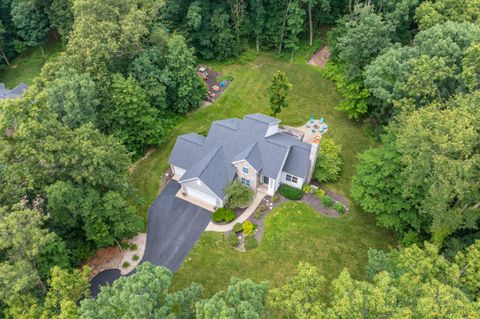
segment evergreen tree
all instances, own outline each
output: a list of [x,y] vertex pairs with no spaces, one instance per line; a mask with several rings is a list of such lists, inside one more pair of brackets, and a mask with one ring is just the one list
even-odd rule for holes
[[274,76],[272,80],[271,85],[267,88],[267,92],[269,96],[269,102],[271,109],[272,115],[275,116],[280,113],[282,109],[288,106],[288,92],[291,88],[293,86],[289,83],[285,73],[281,72],[282,71],[277,71]]

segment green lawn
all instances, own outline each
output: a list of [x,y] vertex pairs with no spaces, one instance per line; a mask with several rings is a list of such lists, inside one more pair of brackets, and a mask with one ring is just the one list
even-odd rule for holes
[[42,54],[40,47],[31,48],[26,51],[11,61],[11,66],[7,69],[0,72],[0,82],[5,83],[7,88],[14,88],[18,83],[23,82],[28,85],[32,85],[36,76],[40,73],[42,67],[49,58],[58,54],[63,50],[62,44],[59,40],[55,42],[50,42],[43,45],[45,55]]
[[[315,264],[328,279],[334,278],[346,266],[356,278],[363,278],[368,248],[384,248],[395,245],[394,237],[388,232],[375,226],[374,217],[363,212],[354,204],[346,216],[339,219],[333,219],[321,216],[304,204],[290,203],[278,208],[267,217],[264,238],[257,249],[242,254],[229,248],[221,233],[204,233],[174,278],[174,287],[179,288],[195,281],[204,285],[207,296],[226,287],[231,276],[269,281],[274,285],[282,284],[286,277],[294,274],[294,270],[299,261],[304,260]],[[284,124],[297,126],[306,123],[310,115],[323,116],[329,127],[329,135],[343,147],[344,166],[341,177],[337,183],[327,186],[348,196],[357,153],[374,144],[363,133],[361,124],[348,119],[334,108],[341,100],[333,83],[322,78],[318,69],[303,63],[289,63],[266,53],[245,64],[215,65],[216,69],[235,78],[230,87],[214,105],[192,113],[172,130],[164,146],[154,151],[146,160],[139,162],[131,176],[131,180],[145,198],[145,206],[138,206],[138,211],[146,220],[147,208],[157,195],[162,175],[168,168],[167,160],[176,138],[181,133],[206,131],[213,120],[231,117],[241,117],[246,114],[257,112],[270,114],[265,90],[276,70],[284,70],[293,86],[290,99],[290,106],[278,116]]]

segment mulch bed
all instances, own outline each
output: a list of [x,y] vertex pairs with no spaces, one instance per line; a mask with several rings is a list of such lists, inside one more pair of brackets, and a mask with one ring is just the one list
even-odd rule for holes
[[90,279],[96,276],[97,274],[106,269],[117,268],[119,265],[122,258],[123,254],[121,250],[118,246],[109,247],[98,249],[93,256],[90,257],[85,263],[85,265],[88,265],[91,269]]
[[330,217],[337,218],[343,216],[343,215],[339,213],[334,209],[330,207],[325,207],[318,198],[315,194],[305,194],[301,200],[303,202],[308,204],[318,212],[323,215]]
[[341,203],[345,206],[348,211],[350,207],[350,201],[344,196],[327,189],[323,184],[316,182],[318,181],[313,181],[312,180],[311,185],[313,185],[324,190],[326,195],[330,196],[330,197],[336,201]]

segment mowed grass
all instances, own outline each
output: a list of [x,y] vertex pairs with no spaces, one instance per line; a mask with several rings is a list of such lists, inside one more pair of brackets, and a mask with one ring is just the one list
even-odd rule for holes
[[[330,280],[338,275],[343,268],[349,269],[355,278],[364,278],[368,248],[386,248],[395,245],[395,240],[389,232],[376,226],[373,216],[362,212],[358,206],[352,205],[347,215],[337,219],[322,216],[303,203],[289,203],[276,208],[266,219],[264,237],[258,248],[246,253],[237,252],[228,246],[223,234],[207,232],[203,234],[181,267],[174,276],[174,288],[181,288],[195,281],[203,285],[207,296],[226,288],[231,277],[250,278],[258,281],[267,280],[273,287],[282,284],[288,276],[294,275],[296,267],[300,261],[307,261],[317,266],[321,274]],[[343,113],[334,109],[341,99],[333,83],[324,79],[318,69],[305,63],[290,63],[265,53],[247,64],[226,65],[214,65],[215,69],[221,70],[225,75],[232,75],[234,80],[228,89],[215,104],[191,114],[171,131],[165,144],[138,163],[130,178],[144,197],[146,203],[137,210],[146,220],[148,206],[158,194],[162,176],[169,166],[167,161],[177,136],[185,133],[206,131],[214,120],[232,117],[242,117],[246,114],[258,112],[269,114],[268,100],[265,91],[276,69],[284,71],[293,85],[289,100],[291,104],[278,115],[284,124],[298,126],[306,123],[310,115],[324,117],[329,127],[329,135],[343,147],[344,166],[339,182],[327,186],[348,196],[357,154],[374,144],[363,133],[361,124],[347,119]]]
[[63,50],[62,43],[59,41],[53,41],[43,45],[45,55],[43,55],[40,47],[37,47],[28,49],[11,61],[11,66],[8,68],[0,72],[0,82],[5,83],[6,87],[10,89],[14,87],[22,81],[28,85],[32,85],[36,76],[40,73],[42,67],[48,59],[58,54]]

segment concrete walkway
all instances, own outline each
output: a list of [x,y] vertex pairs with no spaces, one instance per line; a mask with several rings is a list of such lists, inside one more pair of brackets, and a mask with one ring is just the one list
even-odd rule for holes
[[237,223],[242,223],[248,219],[255,211],[262,200],[266,195],[264,192],[257,191],[254,199],[251,205],[235,220],[228,224],[219,225],[214,223],[210,221],[205,231],[222,232],[227,232],[233,230],[233,226]]

